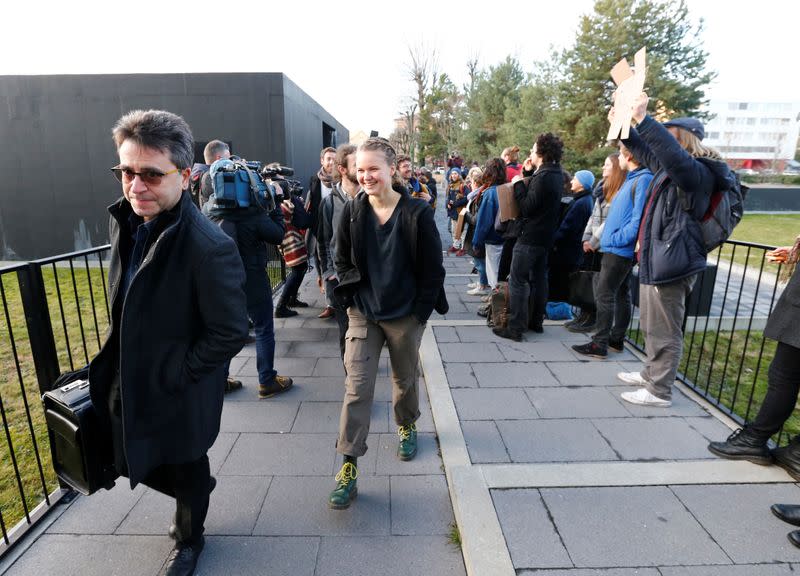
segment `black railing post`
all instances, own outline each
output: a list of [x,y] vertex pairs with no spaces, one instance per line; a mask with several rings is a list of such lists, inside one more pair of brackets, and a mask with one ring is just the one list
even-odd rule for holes
[[26,321],[28,334],[40,392],[43,393],[49,390],[60,373],[60,369],[41,268],[38,264],[31,263],[26,267],[17,271],[19,285]]

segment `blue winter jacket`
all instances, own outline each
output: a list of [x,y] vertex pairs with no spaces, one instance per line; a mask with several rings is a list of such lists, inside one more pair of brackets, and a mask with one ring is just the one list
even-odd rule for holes
[[643,234],[639,249],[639,279],[641,284],[654,285],[669,283],[694,275],[704,270],[706,265],[706,252],[700,222],[709,205],[710,197],[716,186],[716,179],[730,173],[723,162],[713,162],[720,165],[717,176],[706,163],[689,155],[666,128],[647,115],[636,129],[631,129],[630,137],[622,141],[644,165],[654,173],[643,214]]
[[652,172],[647,168],[639,168],[633,171],[628,172],[626,179],[620,189],[614,197],[607,216],[601,238],[600,245],[602,253],[612,253],[624,258],[633,259],[635,251],[635,246],[648,189],[653,178]]
[[486,243],[495,245],[502,244],[504,241],[502,236],[495,231],[495,223],[499,209],[499,205],[496,186],[492,186],[483,191],[481,198],[481,203],[478,211],[472,243],[475,248],[483,248]]

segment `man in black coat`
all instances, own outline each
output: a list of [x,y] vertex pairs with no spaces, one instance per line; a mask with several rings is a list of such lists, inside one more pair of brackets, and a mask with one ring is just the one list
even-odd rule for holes
[[[336,151],[332,146],[321,149],[320,156],[320,170],[310,178],[308,193],[306,199],[306,209],[311,217],[311,225],[306,232],[306,245],[309,259],[314,261],[317,274],[318,287],[323,288],[322,263],[319,255],[318,244],[321,211],[320,207],[323,199],[331,193],[334,184],[333,180]],[[334,301],[331,294],[326,294],[326,306],[317,317],[325,319],[335,317]],[[301,308],[305,306],[304,302],[300,304]]]
[[184,119],[169,112],[135,110],[122,117],[112,131],[121,163],[112,170],[121,182],[123,197],[110,207],[111,258],[109,272],[112,318],[108,339],[90,366],[90,393],[101,423],[107,428],[118,473],[129,478],[132,488],[141,482],[176,499],[175,523],[169,530],[177,542],[161,573],[171,576],[192,575],[204,542],[203,533],[210,492],[214,488],[207,453],[219,433],[226,363],[242,348],[248,333],[243,266],[233,242],[195,207],[188,192],[194,140]]

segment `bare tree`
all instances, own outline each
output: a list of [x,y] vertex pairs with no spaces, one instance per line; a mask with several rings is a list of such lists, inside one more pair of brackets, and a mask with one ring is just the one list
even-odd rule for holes
[[408,72],[409,78],[414,84],[416,93],[414,97],[418,112],[423,113],[425,109],[425,105],[426,95],[438,76],[438,57],[435,49],[426,47],[423,43],[413,47],[409,46],[410,63],[408,66]]

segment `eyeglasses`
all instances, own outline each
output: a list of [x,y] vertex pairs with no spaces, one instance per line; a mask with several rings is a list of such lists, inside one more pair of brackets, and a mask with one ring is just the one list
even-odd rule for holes
[[136,172],[126,167],[117,166],[110,169],[118,181],[125,184],[131,183],[137,175],[147,185],[152,186],[156,186],[160,184],[163,177],[180,171],[179,167],[164,173],[153,169],[145,169],[140,172]]

